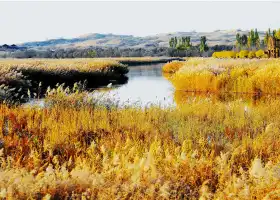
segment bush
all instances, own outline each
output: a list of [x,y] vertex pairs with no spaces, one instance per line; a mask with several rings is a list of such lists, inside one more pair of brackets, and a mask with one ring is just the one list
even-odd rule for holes
[[259,50],[255,53],[257,58],[262,58],[266,55],[263,50]]
[[269,58],[267,54],[264,54],[262,58]]
[[175,61],[168,63],[163,66],[162,71],[165,73],[174,73],[180,69],[184,64],[186,62],[178,61]]
[[232,51],[223,51],[219,52],[214,52],[212,55],[213,58],[235,58],[236,56],[236,52]]
[[256,58],[266,58],[268,57],[263,50],[259,50],[255,52],[254,51],[250,51],[250,52],[247,50],[241,50],[240,52],[228,51],[214,52],[212,55],[213,58],[251,58],[249,59]]
[[239,52],[239,58],[247,58],[249,54],[249,51],[247,50],[243,50]]
[[217,52],[214,52],[212,55],[213,58],[217,58]]
[[251,59],[256,57],[256,56],[255,52],[251,51],[250,51],[248,55],[249,56],[247,57]]

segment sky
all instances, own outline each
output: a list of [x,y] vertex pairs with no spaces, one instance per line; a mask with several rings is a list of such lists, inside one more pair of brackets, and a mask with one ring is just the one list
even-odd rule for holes
[[110,2],[105,2],[0,2],[0,44],[9,44],[60,38],[71,38],[90,33],[109,33],[142,36],[181,31],[200,31],[204,32],[217,30],[238,29],[247,30],[253,28],[258,28],[258,30],[266,30],[270,27],[275,29],[280,27],[280,19],[279,14],[280,2],[195,2],[127,2]]

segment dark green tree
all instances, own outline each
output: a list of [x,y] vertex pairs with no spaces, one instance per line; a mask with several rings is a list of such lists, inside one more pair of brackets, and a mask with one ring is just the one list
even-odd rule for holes
[[270,28],[269,28],[265,35],[264,39],[264,43],[267,47],[268,42],[268,38],[271,36],[271,32]]
[[261,43],[259,35],[257,29],[255,29],[254,38],[254,43],[255,47],[260,48]]
[[200,41],[200,47],[199,45],[200,52],[203,52],[208,51],[209,47],[208,49],[207,43],[206,45],[207,40],[206,36],[201,36]]
[[91,49],[88,53],[88,55],[91,59],[92,58],[96,57],[97,53],[96,55],[96,51],[92,50]]
[[175,39],[173,37],[169,40],[169,44],[170,48],[175,48]]
[[254,46],[255,46],[255,34],[252,28],[251,30],[248,34],[247,41],[248,48],[250,48]]
[[246,34],[243,34],[241,37],[241,46],[244,47],[246,46],[248,42],[248,38]]
[[190,36],[186,36],[185,39],[185,46],[187,49],[191,47],[192,46],[191,41],[191,40]]
[[276,30],[273,30],[272,36],[275,37],[276,33]]
[[177,47],[178,43],[177,37],[175,37],[174,40],[174,46]]
[[241,37],[239,33],[237,33],[236,36],[236,48],[241,47],[242,43],[241,42]]
[[179,50],[186,50],[190,48],[191,46],[190,37],[188,36],[184,37],[183,37],[179,39],[179,42],[176,48]]

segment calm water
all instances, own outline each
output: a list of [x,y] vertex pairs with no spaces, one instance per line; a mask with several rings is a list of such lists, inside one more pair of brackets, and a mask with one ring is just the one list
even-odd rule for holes
[[165,64],[157,64],[153,65],[147,65],[131,66],[128,74],[127,75],[129,79],[126,84],[117,86],[108,91],[104,91],[100,90],[92,95],[109,99],[122,105],[134,105],[147,106],[153,104],[159,105],[164,107],[169,106],[175,105],[173,98],[174,90],[172,84],[166,79],[162,75],[162,66]]

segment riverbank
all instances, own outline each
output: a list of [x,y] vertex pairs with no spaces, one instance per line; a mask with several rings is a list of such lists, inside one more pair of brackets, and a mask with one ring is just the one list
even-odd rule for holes
[[[104,86],[110,83],[115,84],[122,84],[127,82],[127,77],[124,75],[128,73],[128,67],[114,60],[108,59],[4,59],[0,61],[0,85],[4,85],[2,88],[2,97],[5,93],[15,97],[14,99],[16,99],[23,95],[22,99],[26,98],[28,89],[32,94],[38,92],[38,88],[44,92],[49,86],[54,87],[58,84],[64,84],[72,87],[74,83],[79,82],[84,83],[85,79],[87,87],[92,88]],[[6,87],[5,92],[3,88]]]
[[184,58],[180,58],[162,57],[123,57],[119,58],[112,58],[112,59],[117,61],[123,64],[130,65],[128,66],[143,65],[156,64],[172,62],[173,61],[185,61],[185,59]]

